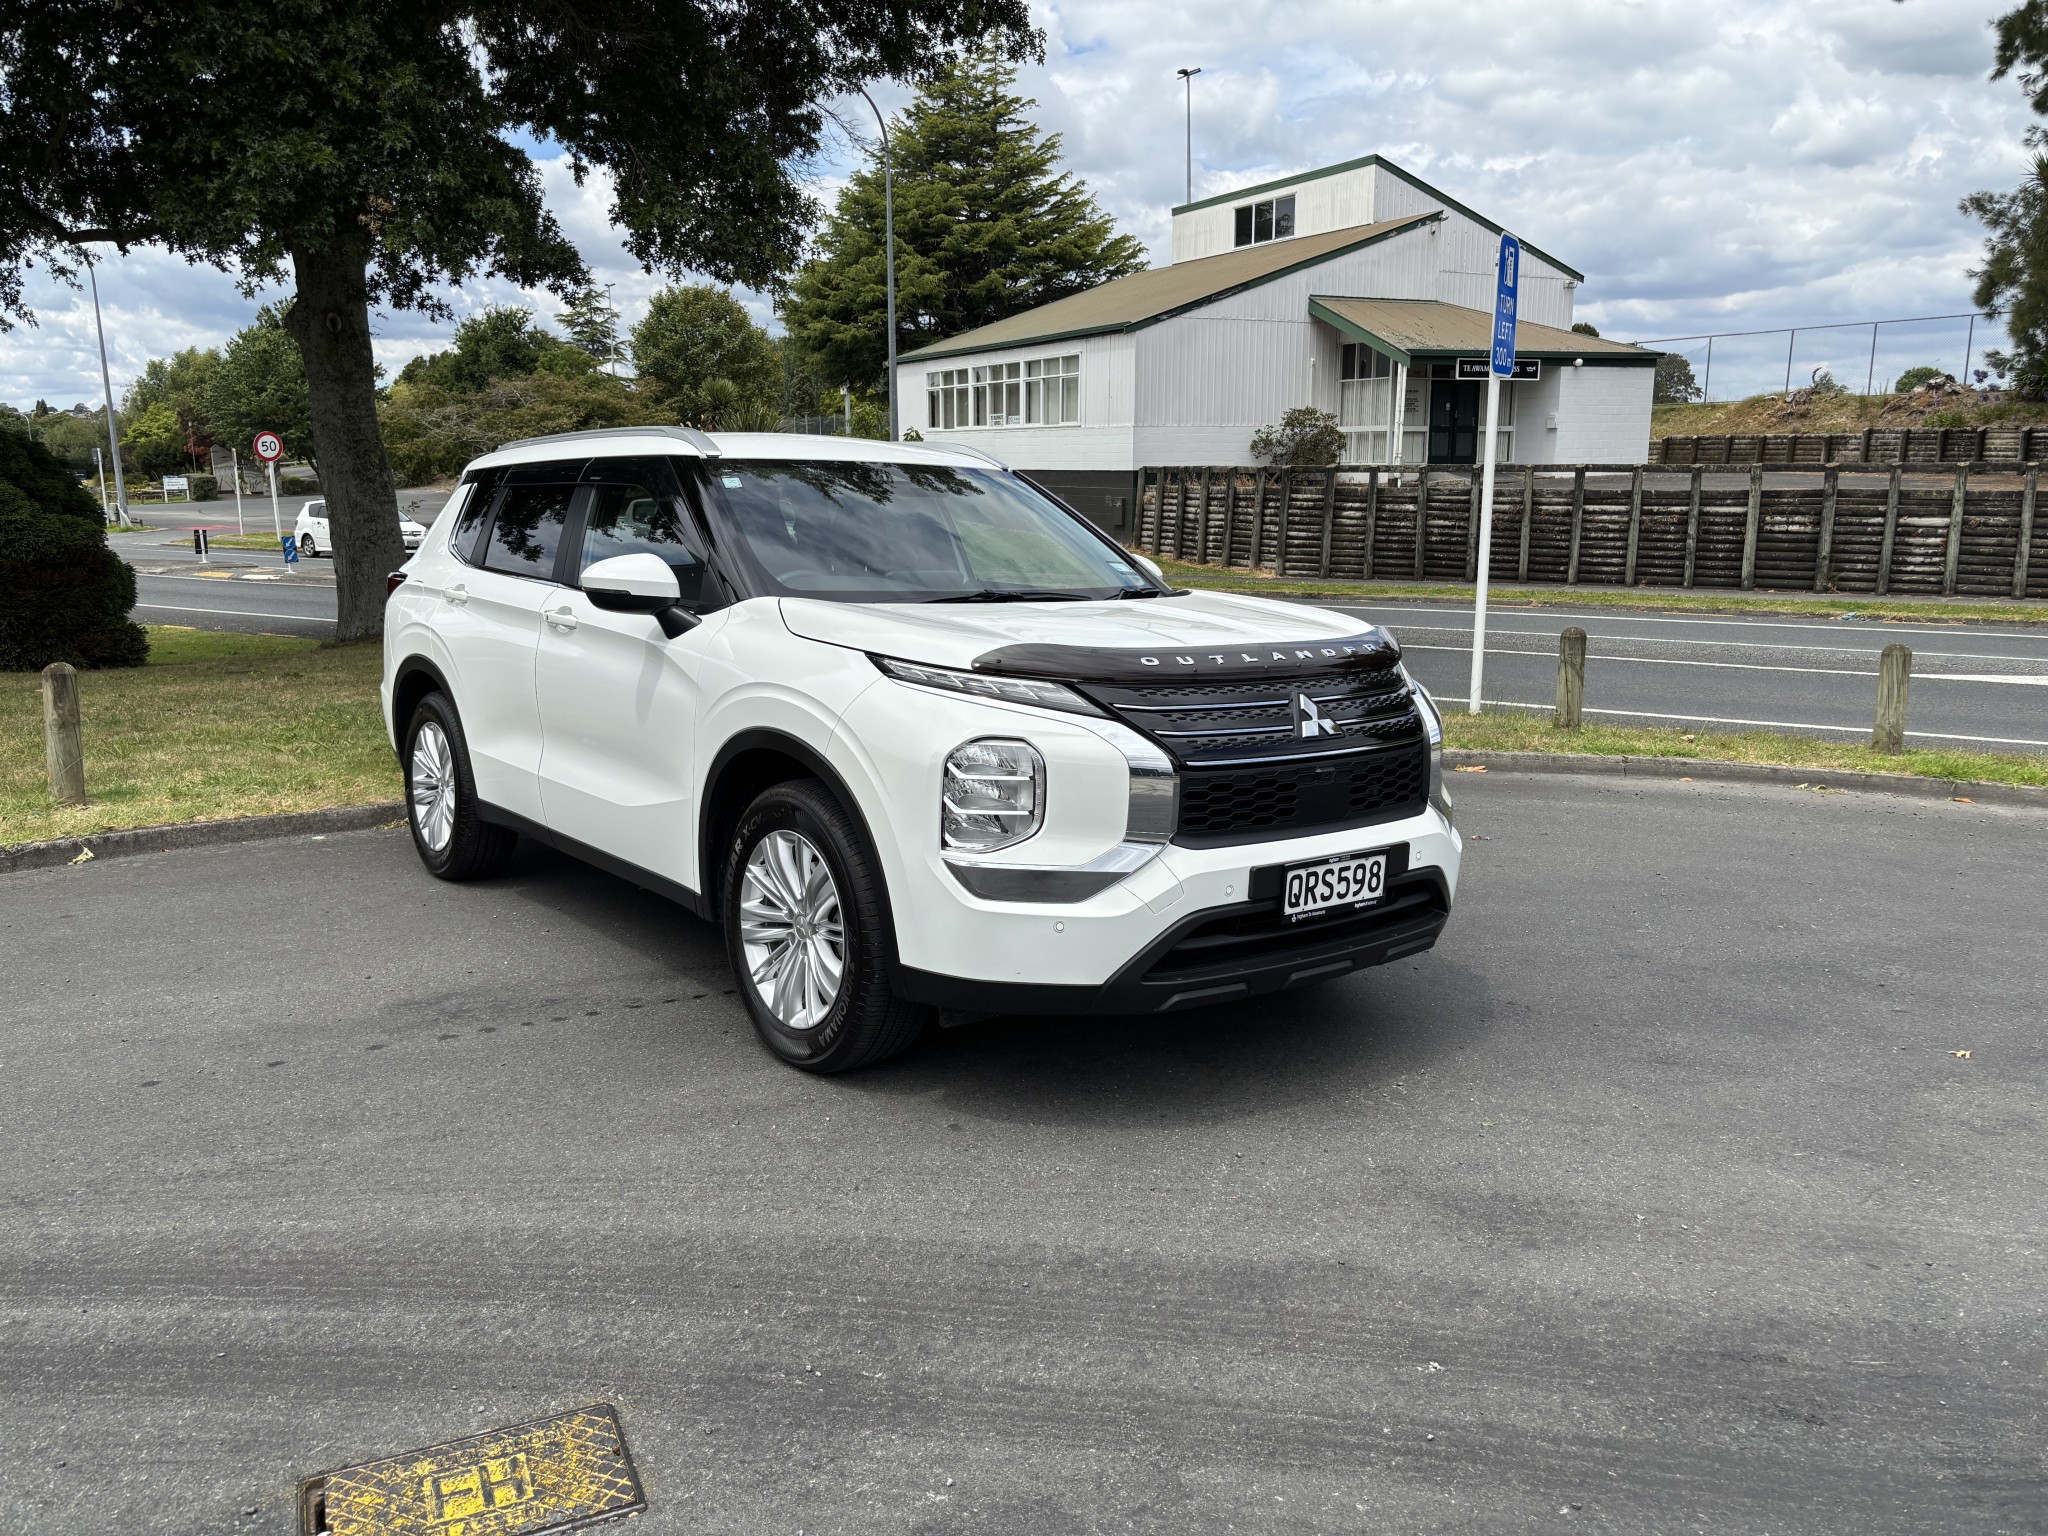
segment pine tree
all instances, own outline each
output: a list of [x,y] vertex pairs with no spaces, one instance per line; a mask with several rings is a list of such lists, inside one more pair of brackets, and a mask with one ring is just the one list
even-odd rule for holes
[[611,365],[618,356],[618,316],[605,291],[593,285],[584,285],[569,294],[556,318],[569,342],[586,352],[601,365]]
[[[1015,93],[1016,70],[986,51],[937,73],[892,128],[899,348],[908,349],[976,328],[1141,269],[1146,262],[1139,242],[1122,234],[1077,177],[1060,169],[1061,137],[1040,132],[1026,114],[1036,103]],[[788,329],[825,379],[870,388],[886,384],[886,327],[884,183],[878,143],[845,189],[781,306]]]
[[[1973,272],[1975,303],[2005,318],[2012,351],[1987,350],[1986,361],[2001,374],[2011,373],[2015,391],[2027,399],[2048,398],[2048,152],[2048,128],[2035,123],[2025,137],[2037,154],[2030,175],[2010,192],[1979,191],[1961,200],[1960,209],[1981,221],[1989,231],[1983,267]],[[1993,80],[2013,73],[2036,114],[2048,115],[2048,0],[2027,0],[1995,21],[1997,44]]]

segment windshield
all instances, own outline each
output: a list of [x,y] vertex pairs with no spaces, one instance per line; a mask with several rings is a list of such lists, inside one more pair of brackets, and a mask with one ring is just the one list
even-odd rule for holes
[[766,589],[780,595],[875,602],[1105,599],[1154,588],[1142,573],[1078,520],[1008,472],[940,466],[824,461],[720,460],[711,468],[728,516]]

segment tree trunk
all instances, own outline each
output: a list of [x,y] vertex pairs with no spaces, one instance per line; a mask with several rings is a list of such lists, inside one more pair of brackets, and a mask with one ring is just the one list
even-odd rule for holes
[[302,355],[308,386],[309,411],[329,523],[337,585],[337,639],[346,640],[382,634],[387,574],[405,561],[393,475],[382,443],[377,417],[366,277],[370,248],[367,235],[350,233],[321,249],[292,250],[298,292],[284,320]]

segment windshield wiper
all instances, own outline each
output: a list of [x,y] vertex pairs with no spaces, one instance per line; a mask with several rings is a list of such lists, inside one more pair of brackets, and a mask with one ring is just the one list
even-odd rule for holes
[[926,603],[939,604],[983,602],[1046,601],[1090,601],[1094,600],[1082,594],[1056,590],[983,588],[975,592],[927,599]]
[[1169,594],[1163,589],[1147,587],[1121,589],[1116,595],[1118,600],[1129,600],[1155,598]]

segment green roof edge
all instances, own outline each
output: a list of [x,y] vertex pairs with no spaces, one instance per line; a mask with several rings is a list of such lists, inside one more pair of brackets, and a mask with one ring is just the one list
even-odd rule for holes
[[[1376,153],[1276,180],[1238,189],[1174,207],[1170,211],[1174,215],[1234,202],[1266,192],[1370,166],[1379,165],[1417,189],[1441,200],[1445,205],[1498,234],[1508,233],[1504,227],[1454,199],[1412,173]],[[1577,281],[1585,282],[1585,275],[1524,239],[1523,247]]]
[[1441,212],[1433,211],[1412,216],[1395,227],[1325,252],[1139,320],[1104,324],[1018,338],[1010,341],[964,347],[950,347],[944,342],[899,355],[898,363],[921,362],[1036,345],[1094,335],[1134,332],[1219,300],[1255,288],[1313,266],[1402,235],[1441,218]]
[[[1328,308],[1323,300],[1347,298],[1341,295],[1310,296],[1310,314],[1355,340],[1368,343],[1407,367],[1419,360],[1429,361],[1486,355],[1468,348],[1427,348],[1403,349],[1387,341],[1356,322]],[[1601,352],[1583,353],[1575,349],[1557,348],[1528,348],[1517,345],[1516,357],[1543,361],[1582,360],[1585,366],[1654,366],[1664,354],[1637,347],[1635,355]],[[1388,302],[1418,302],[1406,300],[1394,300]],[[1634,343],[1616,343],[1629,346]]]

